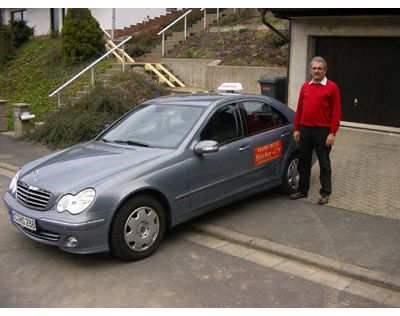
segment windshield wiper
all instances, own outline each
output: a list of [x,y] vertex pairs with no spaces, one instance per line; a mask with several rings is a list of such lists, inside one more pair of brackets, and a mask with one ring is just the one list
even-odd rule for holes
[[98,139],[96,140],[102,141],[108,143],[113,143],[113,141],[105,138],[100,138],[102,139]]
[[119,143],[126,144],[134,146],[145,147],[149,148],[150,146],[147,144],[133,141],[129,140],[114,140],[115,143]]

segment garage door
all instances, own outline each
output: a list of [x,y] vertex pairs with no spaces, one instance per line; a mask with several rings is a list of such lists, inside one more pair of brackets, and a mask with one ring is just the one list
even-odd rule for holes
[[328,64],[327,78],[338,84],[341,93],[342,109],[342,120],[353,122],[395,127],[400,127],[400,38],[331,37],[314,37],[314,56],[321,56],[325,58]]

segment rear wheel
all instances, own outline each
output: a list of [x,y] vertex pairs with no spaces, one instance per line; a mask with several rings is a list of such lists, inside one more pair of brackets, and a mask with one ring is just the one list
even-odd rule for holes
[[283,173],[281,186],[280,188],[280,192],[285,195],[288,195],[294,193],[298,191],[300,176],[298,170],[298,161],[299,161],[297,152],[296,154],[295,152],[289,159],[285,167],[284,173]]
[[152,254],[158,246],[164,236],[166,224],[164,211],[161,205],[156,199],[151,196],[146,195],[142,195],[131,198],[123,204],[117,212],[112,223],[110,233],[110,244],[111,252],[116,256],[124,260],[132,261],[142,259]]

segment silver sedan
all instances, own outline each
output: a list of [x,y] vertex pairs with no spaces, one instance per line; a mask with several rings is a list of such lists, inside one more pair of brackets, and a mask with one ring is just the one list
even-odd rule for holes
[[3,198],[9,210],[11,221],[22,234],[36,241],[56,246],[66,251],[83,254],[110,251],[116,256],[125,260],[137,260],[147,257],[155,251],[167,229],[199,215],[253,194],[277,187],[286,195],[297,189],[299,177],[297,171],[297,144],[292,140],[294,112],[282,103],[266,96],[229,93],[215,93],[160,97],[143,103],[122,117],[93,140],[47,156],[23,166],[15,176]]

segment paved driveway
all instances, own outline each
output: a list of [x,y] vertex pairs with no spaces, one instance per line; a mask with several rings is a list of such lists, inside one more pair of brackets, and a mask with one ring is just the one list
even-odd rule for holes
[[[333,183],[333,191],[328,205],[348,210],[400,220],[400,135],[362,130],[350,129],[341,127],[338,132],[336,142],[331,153],[331,157],[333,173],[332,179]],[[316,202],[319,198],[319,166],[317,162],[312,169],[311,186],[308,198],[304,201]]]

